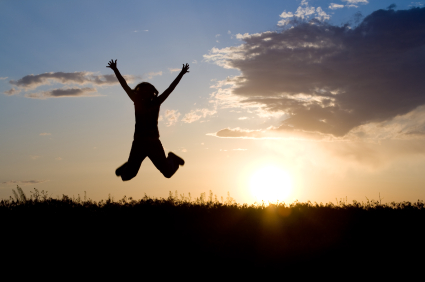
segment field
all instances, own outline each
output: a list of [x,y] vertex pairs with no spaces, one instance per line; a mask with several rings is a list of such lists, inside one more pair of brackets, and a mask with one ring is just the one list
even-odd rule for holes
[[425,210],[423,201],[384,204],[374,201],[332,204],[310,203],[244,205],[238,204],[229,196],[220,202],[212,193],[193,199],[170,192],[168,199],[153,199],[146,196],[142,199],[124,198],[118,201],[110,199],[98,202],[84,198],[70,198],[64,195],[59,199],[50,198],[47,193],[36,189],[27,197],[19,186],[13,197],[0,201],[0,214],[2,221],[3,256],[19,260],[25,259],[33,263],[40,259],[40,254],[47,254],[47,260],[52,266],[60,262],[61,267],[76,267],[102,265],[102,267],[122,265],[151,270],[151,267],[183,269],[200,268],[212,271],[225,267],[247,271],[294,269],[341,269],[360,270],[368,268],[380,271],[378,263],[388,269],[392,267],[408,266],[413,267],[423,263]]

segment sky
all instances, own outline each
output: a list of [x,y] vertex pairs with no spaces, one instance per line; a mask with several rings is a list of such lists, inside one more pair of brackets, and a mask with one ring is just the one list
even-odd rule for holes
[[[211,191],[218,199],[232,197],[237,203],[286,202],[321,202],[381,200],[385,202],[415,201],[425,199],[425,84],[423,77],[425,63],[425,2],[373,0],[220,1],[8,1],[0,2],[0,156],[0,199],[9,198],[18,184],[29,195],[34,188],[46,191],[53,197],[85,195],[94,200],[106,199],[109,195],[117,200],[125,196],[138,199],[144,196],[167,198],[170,192],[193,199]],[[185,159],[185,164],[168,180],[157,170],[148,158],[144,160],[137,176],[126,183],[115,175],[115,169],[127,161],[134,133],[134,106],[106,64],[116,58],[118,68],[132,88],[142,81],[150,82],[162,93],[173,81],[185,63],[190,65],[189,71],[161,107],[159,122],[160,139],[166,152],[171,151]]]

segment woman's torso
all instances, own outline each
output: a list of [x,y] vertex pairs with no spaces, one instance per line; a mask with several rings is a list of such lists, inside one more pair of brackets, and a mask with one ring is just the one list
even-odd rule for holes
[[152,101],[134,100],[135,112],[135,120],[136,120],[134,137],[143,138],[159,138],[158,121],[160,106],[161,105],[154,100]]

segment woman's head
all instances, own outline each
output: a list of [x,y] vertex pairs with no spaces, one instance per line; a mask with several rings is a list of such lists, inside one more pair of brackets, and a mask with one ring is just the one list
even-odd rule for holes
[[134,92],[136,92],[136,94],[142,96],[144,100],[145,99],[151,100],[157,96],[159,92],[158,91],[153,85],[147,82],[141,82],[143,83],[139,83],[134,89]]

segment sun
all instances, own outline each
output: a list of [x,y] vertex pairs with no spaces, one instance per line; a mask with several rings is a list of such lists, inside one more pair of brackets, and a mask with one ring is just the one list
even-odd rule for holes
[[250,188],[252,195],[257,202],[265,201],[266,202],[286,201],[292,190],[292,183],[290,175],[285,171],[277,167],[273,166],[267,166],[255,172],[252,176],[250,180]]

